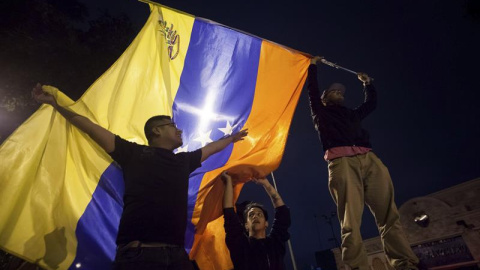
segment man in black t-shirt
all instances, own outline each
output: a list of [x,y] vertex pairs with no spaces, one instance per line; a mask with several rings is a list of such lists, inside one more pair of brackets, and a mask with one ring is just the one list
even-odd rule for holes
[[43,90],[41,85],[37,84],[31,94],[37,102],[48,104],[52,106],[72,124],[87,134],[101,147],[122,167],[125,184],[124,205],[117,238],[117,252],[114,264],[114,269],[175,269],[182,270],[194,268],[183,247],[187,218],[188,181],[190,173],[200,166],[203,161],[213,154],[222,150],[231,143],[241,140],[248,134],[246,129],[211,143],[193,152],[173,154],[173,150],[183,145],[181,132],[169,116],[154,116],[146,122],[144,130],[149,146],[128,142],[104,128],[94,123],[87,118],[59,105],[54,97]]
[[284,262],[284,258],[286,251],[285,243],[290,237],[288,230],[291,222],[289,209],[284,203],[279,194],[266,178],[256,179],[252,179],[255,183],[262,185],[271,199],[275,209],[275,217],[271,232],[267,235],[266,230],[268,226],[268,214],[261,204],[253,203],[248,204],[243,212],[244,222],[241,222],[234,210],[233,203],[233,183],[232,178],[228,173],[223,172],[221,177],[225,185],[223,204],[224,217],[225,221],[224,226],[226,234],[226,242],[235,270],[279,270],[286,269]]

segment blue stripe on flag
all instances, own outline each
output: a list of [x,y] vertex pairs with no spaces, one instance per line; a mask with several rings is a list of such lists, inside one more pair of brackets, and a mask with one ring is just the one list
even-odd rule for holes
[[[124,182],[121,169],[112,163],[105,171],[102,175],[93,196],[84,213],[77,224],[76,235],[78,243],[76,257],[69,269],[110,269],[113,260],[115,256],[116,248],[115,243],[118,231],[118,227],[123,207]],[[79,268],[76,267],[79,263]]]
[[[179,87],[173,106],[173,118],[178,127],[183,130],[184,145],[188,146],[188,151],[192,151],[203,146],[201,142],[194,140],[202,133],[210,134],[209,138],[214,141],[226,135],[218,129],[227,127],[227,121],[233,128],[233,133],[241,130],[249,115],[253,101],[261,46],[262,40],[232,30],[219,25],[212,24],[202,20],[196,19],[192,31],[191,38]],[[194,238],[194,227],[191,220],[198,192],[204,173],[223,166],[229,158],[234,145],[230,145],[223,151],[212,156],[207,160],[190,176],[188,210],[188,222],[185,243],[185,248],[190,251]]]

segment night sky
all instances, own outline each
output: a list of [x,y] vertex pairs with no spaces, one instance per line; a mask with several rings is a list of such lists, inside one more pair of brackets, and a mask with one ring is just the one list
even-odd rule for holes
[[[414,1],[268,1],[264,0],[224,1],[164,0],[164,5],[235,28],[309,54],[323,56],[328,60],[357,71],[363,71],[374,77],[379,97],[377,109],[364,122],[364,128],[369,130],[374,151],[389,169],[394,183],[397,206],[413,198],[429,194],[475,178],[480,177],[479,141],[480,137],[480,111],[478,106],[480,95],[480,20],[469,15],[465,6],[467,1],[440,1],[436,0]],[[292,213],[291,241],[299,269],[308,269],[315,264],[314,252],[335,247],[329,225],[320,216],[329,214],[336,209],[327,188],[327,170],[320,142],[311,120],[306,89],[304,90],[293,119],[283,160],[275,174],[279,191]],[[319,69],[320,88],[324,89],[333,82],[342,82],[347,86],[346,105],[352,108],[363,101],[362,87],[355,75],[320,64]],[[127,13],[139,31],[148,16],[148,5],[134,0],[84,1],[94,17],[98,8],[105,8],[114,14]],[[256,200],[270,206],[270,202],[262,189],[254,184],[246,184],[239,200]],[[365,239],[379,235],[367,207],[362,232]],[[333,227],[338,240],[339,236],[338,221],[334,218]]]

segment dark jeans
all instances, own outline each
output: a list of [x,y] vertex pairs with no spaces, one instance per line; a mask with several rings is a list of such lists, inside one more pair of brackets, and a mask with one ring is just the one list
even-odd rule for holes
[[194,270],[193,264],[190,260],[186,252],[183,247],[125,247],[117,250],[116,257],[113,266],[113,270],[141,270],[145,269],[166,270]]

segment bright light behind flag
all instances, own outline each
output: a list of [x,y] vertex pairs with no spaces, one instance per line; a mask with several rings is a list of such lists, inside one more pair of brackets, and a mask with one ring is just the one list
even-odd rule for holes
[[[151,7],[151,15],[140,33],[116,63],[97,80],[76,103],[59,93],[59,99],[70,108],[124,138],[142,144],[146,144],[142,126],[153,115],[170,114],[183,132],[184,145],[176,151],[192,151],[220,138],[246,128],[250,129],[248,138],[210,157],[190,176],[188,222],[185,247],[201,268],[208,269],[232,267],[224,241],[223,221],[221,217],[223,185],[217,178],[221,171],[227,169],[247,180],[254,172],[264,176],[279,166],[292,116],[305,80],[309,59],[301,54],[272,43],[193,16],[155,5]],[[87,136],[72,126],[49,106],[43,106],[4,142],[0,149],[0,248],[49,269],[75,269],[79,266],[84,269],[108,269],[115,255],[115,240],[122,208],[123,180],[121,171],[106,153]],[[235,191],[235,198],[240,191],[240,184]]]

